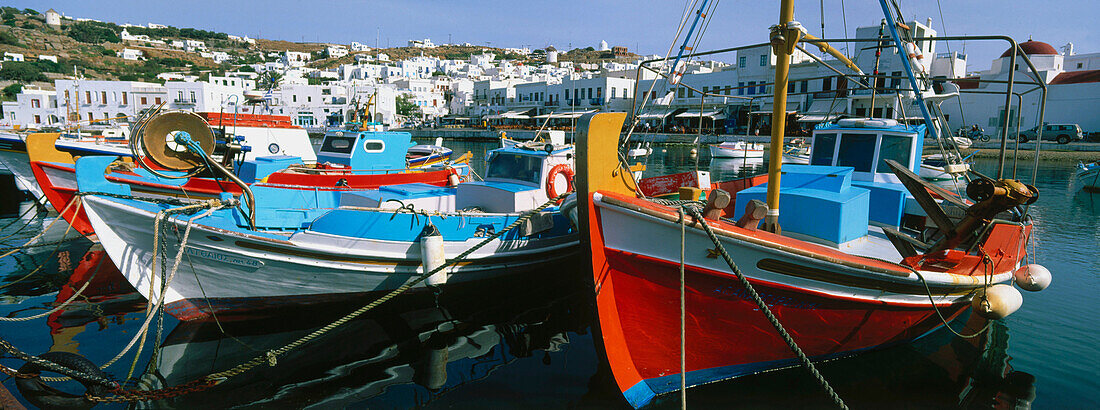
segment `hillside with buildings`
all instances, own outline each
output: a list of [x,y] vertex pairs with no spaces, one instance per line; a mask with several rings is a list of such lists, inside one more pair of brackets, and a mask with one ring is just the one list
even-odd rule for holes
[[[151,107],[212,112],[264,113],[289,116],[294,124],[316,131],[341,125],[369,106],[375,120],[394,126],[411,122],[454,123],[508,127],[566,126],[585,112],[628,110],[644,97],[647,104],[637,117],[645,128],[747,133],[764,128],[769,120],[776,57],[767,46],[744,49],[723,58],[734,63],[691,59],[683,67],[683,81],[674,85],[646,70],[638,76],[640,62],[656,56],[641,56],[597,40],[593,46],[569,50],[492,47],[469,44],[434,44],[431,39],[409,39],[404,47],[374,48],[366,44],[298,43],[156,24],[124,25],[65,16],[55,11],[18,10],[0,7],[0,50],[3,54],[0,82],[4,96],[0,127],[47,129],[71,126],[79,121],[121,124]],[[855,44],[852,59],[864,72],[878,71],[888,77],[874,80],[875,91],[858,85],[801,51],[791,58],[788,108],[792,126],[804,129],[842,115],[884,117],[905,120],[913,117],[913,93],[901,78],[902,68],[897,58],[875,59],[873,40]],[[1030,106],[1006,122],[991,93],[1012,70],[1006,55],[994,61],[989,71],[968,72],[966,54],[937,52],[936,42],[922,41],[913,45],[922,57],[916,65],[930,77],[924,88],[951,81],[964,91],[962,98],[944,102],[944,112],[957,113],[956,103],[979,108],[979,113],[946,117],[951,128],[978,123],[991,133],[1019,122],[1024,129],[1036,125]],[[1100,53],[1075,54],[1069,44],[1060,52],[1044,42],[1021,42],[1022,51],[1033,59],[1049,89],[1047,121],[1079,124],[1087,131],[1100,131],[1100,116],[1092,114],[1100,95]],[[906,23],[920,36],[937,36],[930,19]],[[873,39],[878,31],[877,21],[856,29],[855,37]],[[1035,105],[1036,92],[1024,97],[1024,105]],[[832,57],[822,56],[825,62],[843,69]],[[1030,74],[1018,70],[1014,78],[1031,78]]]

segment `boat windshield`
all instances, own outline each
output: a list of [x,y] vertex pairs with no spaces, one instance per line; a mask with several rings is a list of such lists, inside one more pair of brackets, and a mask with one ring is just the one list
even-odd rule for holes
[[877,172],[882,173],[892,173],[891,169],[886,163],[886,159],[891,159],[903,165],[908,166],[910,161],[912,137],[906,136],[883,134],[881,138],[879,157],[879,161],[877,165]]
[[531,183],[538,184],[540,177],[542,165],[542,158],[533,156],[508,153],[498,153],[492,157],[488,165],[486,178],[498,178],[515,179]]

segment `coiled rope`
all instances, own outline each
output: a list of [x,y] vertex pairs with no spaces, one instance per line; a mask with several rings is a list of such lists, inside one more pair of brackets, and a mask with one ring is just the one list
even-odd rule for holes
[[765,302],[737,266],[725,249],[720,240],[707,223],[705,219],[695,207],[689,205],[681,206],[681,212],[687,212],[698,222],[714,244],[719,253],[751,297],[760,310],[775,329],[790,349],[797,357],[801,363],[814,377],[832,400],[837,407],[844,409],[848,408],[843,401],[817,369],[785,329]]

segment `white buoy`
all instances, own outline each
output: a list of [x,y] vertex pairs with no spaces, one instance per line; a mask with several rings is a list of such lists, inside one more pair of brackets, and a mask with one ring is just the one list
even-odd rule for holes
[[1023,300],[1022,294],[1018,290],[1011,286],[1006,284],[997,284],[983,290],[979,290],[972,300],[972,307],[976,313],[988,319],[1001,319],[1011,314],[1017,310],[1022,306]]
[[[444,241],[437,227],[429,223],[422,232],[420,240],[420,246],[422,261],[422,273],[427,273],[445,264]],[[445,284],[447,280],[447,274],[446,270],[442,270],[426,278],[425,283],[430,286],[439,286]]]
[[1035,292],[1043,290],[1050,285],[1052,278],[1051,272],[1046,268],[1038,264],[1029,264],[1021,267],[1014,272],[1014,280],[1017,286],[1025,290]]

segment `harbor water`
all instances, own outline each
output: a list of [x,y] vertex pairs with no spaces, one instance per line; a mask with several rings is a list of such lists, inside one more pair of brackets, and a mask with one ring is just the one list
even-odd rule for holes
[[[524,278],[435,295],[425,293],[396,298],[273,361],[265,362],[216,386],[178,397],[145,402],[138,407],[207,408],[237,407],[412,408],[628,408],[601,356],[588,274],[581,259],[567,266],[553,266]],[[1026,293],[1023,307],[1004,321],[992,323],[984,335],[964,340],[942,329],[914,342],[820,364],[821,372],[851,408],[1099,408],[1100,400],[1100,303],[1094,296],[1100,289],[1100,195],[1079,191],[1073,181],[1073,162],[1041,161],[1036,172],[1041,199],[1029,210],[1036,223],[1032,252],[1055,275],[1052,285],[1041,293]],[[86,285],[85,291],[64,309],[33,320],[0,322],[0,337],[32,355],[56,350],[78,353],[101,365],[113,359],[143,326],[146,302],[118,273],[100,247],[84,239],[66,240],[64,222],[55,224],[32,246],[0,260],[0,317],[19,318],[45,313]],[[290,343],[370,301],[366,301],[286,310],[264,317],[224,317],[202,322],[181,322],[168,315],[150,322],[149,338],[136,356],[133,349],[105,371],[131,388],[151,389],[174,386],[232,367]],[[686,392],[690,407],[831,407],[831,402],[804,368],[791,368],[702,386]],[[693,156],[689,145],[655,145],[651,157],[636,159],[647,164],[646,176],[693,170],[711,171],[714,182],[766,172],[763,160],[710,159],[705,148]],[[46,229],[54,217],[38,215],[30,201],[2,209],[7,215],[0,219],[0,246],[5,254]],[[474,171],[482,173],[486,151],[500,145],[486,142],[444,141],[458,153],[472,151]],[[5,378],[0,395],[30,408],[11,378]],[[968,334],[986,324],[975,316],[953,321],[953,328]],[[974,169],[987,175],[996,175],[996,160],[979,158]],[[653,408],[678,408],[679,396],[661,397]],[[1029,161],[1015,169],[1021,180],[1030,181],[1033,169]],[[70,392],[84,391],[75,381],[54,384]],[[0,364],[18,368],[23,362],[5,355]]]

